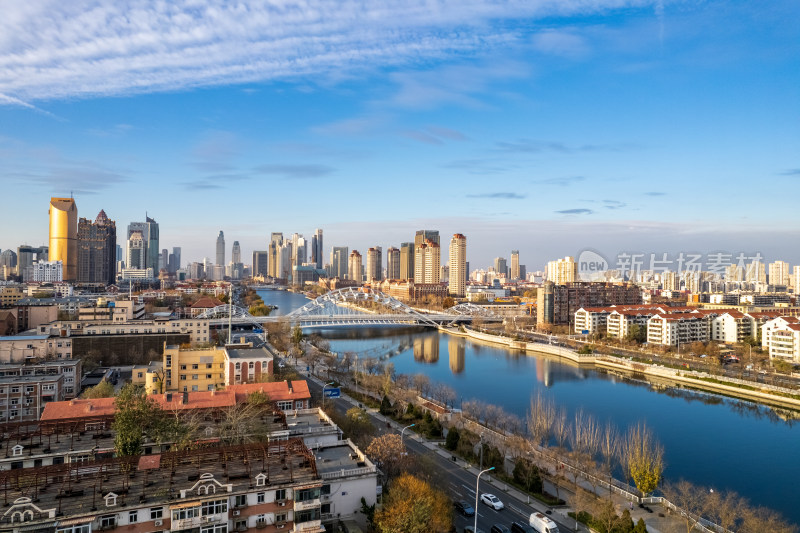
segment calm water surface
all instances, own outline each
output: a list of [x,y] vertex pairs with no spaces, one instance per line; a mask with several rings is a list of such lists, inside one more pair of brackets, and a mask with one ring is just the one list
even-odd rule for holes
[[[476,399],[502,406],[507,411],[524,418],[529,408],[531,396],[541,389],[571,415],[581,407],[603,423],[610,420],[621,429],[644,420],[654,431],[665,448],[666,476],[669,480],[687,479],[699,485],[735,491],[758,504],[773,508],[795,523],[800,523],[800,508],[793,490],[795,480],[800,479],[800,430],[795,423],[784,421],[768,408],[746,402],[672,388],[660,389],[645,383],[624,379],[594,370],[587,370],[546,355],[526,354],[429,330],[379,329],[326,330],[333,352],[357,352],[360,357],[381,357],[393,363],[397,373],[409,374],[424,373],[434,382],[444,383],[454,389],[460,400]],[[285,314],[309,301],[301,295],[279,291],[259,291],[266,304],[279,305],[278,313]]]

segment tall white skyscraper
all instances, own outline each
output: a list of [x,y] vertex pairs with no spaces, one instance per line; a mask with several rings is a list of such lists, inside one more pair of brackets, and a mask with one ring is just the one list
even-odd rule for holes
[[461,297],[465,296],[466,290],[466,282],[468,277],[466,259],[466,236],[458,234],[454,234],[450,242],[449,257],[449,293],[454,296]]
[[380,280],[383,278],[382,273],[382,248],[378,246],[369,248],[367,253],[366,274],[366,281],[369,282],[375,280]]
[[520,280],[519,250],[512,250],[510,260],[510,268],[509,277],[513,280]]
[[363,281],[362,276],[362,256],[357,250],[353,250],[350,254],[349,258],[348,273],[348,279],[354,280],[360,283]]
[[776,261],[769,264],[769,278],[768,280],[769,284],[774,285],[789,286],[789,280],[790,266],[787,262],[781,261]]
[[323,268],[323,229],[316,229],[311,240],[311,255],[310,262],[315,263],[316,268],[320,269]]

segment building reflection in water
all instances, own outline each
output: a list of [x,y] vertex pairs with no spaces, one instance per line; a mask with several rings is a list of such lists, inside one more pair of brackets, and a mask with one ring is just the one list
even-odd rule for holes
[[429,364],[438,362],[439,358],[439,339],[438,335],[428,335],[415,338],[413,344],[413,351],[415,361]]
[[460,337],[450,336],[448,343],[449,363],[451,372],[454,374],[461,374],[464,370],[465,362],[466,340]]

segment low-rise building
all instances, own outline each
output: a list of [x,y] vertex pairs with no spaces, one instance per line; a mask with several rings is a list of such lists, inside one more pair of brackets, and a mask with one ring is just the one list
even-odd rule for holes
[[33,360],[72,359],[72,340],[69,336],[53,335],[20,335],[0,337],[0,363],[20,363]]
[[788,361],[795,363],[800,362],[800,318],[793,316],[782,316],[773,318],[764,322],[761,328],[761,339],[762,349],[767,350],[771,359],[776,359]]
[[709,315],[697,313],[658,313],[647,320],[647,343],[679,347],[692,342],[707,342],[709,338]]
[[82,363],[80,359],[67,359],[63,360],[53,360],[45,361],[29,364],[16,364],[10,363],[4,364],[0,364],[0,377],[5,378],[9,378],[17,376],[52,376],[63,375],[63,399],[68,400],[77,396],[80,391],[78,386],[82,373]]
[[22,376],[16,375],[0,377],[0,423],[5,421],[14,422],[37,421],[48,402],[64,401],[64,383],[65,379],[63,374],[46,374],[44,375],[26,375]]
[[754,336],[755,330],[755,319],[748,314],[733,310],[723,312],[713,318],[710,325],[711,329],[711,339],[715,341],[727,343],[742,343],[746,338]]

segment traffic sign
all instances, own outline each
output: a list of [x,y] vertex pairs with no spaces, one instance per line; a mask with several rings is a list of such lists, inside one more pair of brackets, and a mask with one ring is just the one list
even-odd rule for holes
[[582,330],[582,335],[587,335],[591,332],[588,330]]
[[328,398],[339,398],[341,395],[341,389],[339,388],[326,388],[324,392],[325,397]]

